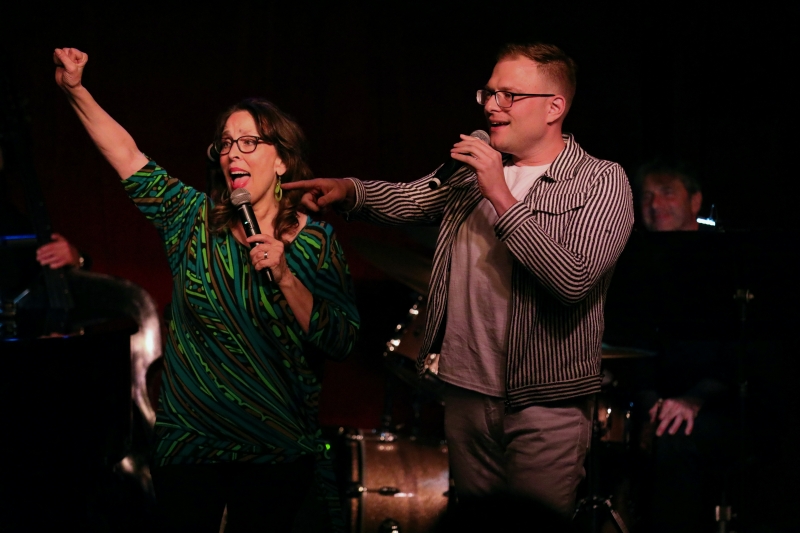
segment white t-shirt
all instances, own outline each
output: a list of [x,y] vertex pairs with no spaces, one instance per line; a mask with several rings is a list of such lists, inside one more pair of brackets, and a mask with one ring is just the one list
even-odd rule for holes
[[[454,244],[450,272],[446,328],[439,362],[438,375],[442,380],[454,385],[496,397],[505,397],[505,381],[508,340],[512,266],[513,259],[505,244],[497,239],[494,229],[498,216],[492,204],[484,197],[459,228]],[[534,183],[548,168],[550,164],[541,166],[504,166],[505,181],[516,200],[523,200]]]

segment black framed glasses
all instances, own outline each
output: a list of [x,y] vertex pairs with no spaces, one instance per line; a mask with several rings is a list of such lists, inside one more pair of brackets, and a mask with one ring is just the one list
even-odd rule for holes
[[509,108],[513,105],[515,98],[526,97],[551,97],[556,95],[554,94],[522,93],[515,93],[507,91],[494,91],[486,89],[481,89],[477,91],[477,102],[482,106],[486,104],[491,96],[493,95],[497,104],[500,108]]
[[225,155],[230,152],[234,143],[235,143],[241,153],[250,153],[254,152],[259,144],[270,144],[257,136],[242,136],[237,139],[222,139],[214,142],[215,148],[220,155]]

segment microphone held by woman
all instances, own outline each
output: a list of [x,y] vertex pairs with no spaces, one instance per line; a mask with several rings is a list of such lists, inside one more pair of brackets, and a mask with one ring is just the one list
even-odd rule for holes
[[[251,199],[251,193],[246,189],[240,188],[234,190],[231,194],[231,203],[236,207],[241,223],[248,238],[261,233],[257,220],[254,214]],[[264,271],[269,282],[274,282],[274,278],[270,269],[265,267]],[[258,242],[251,242],[250,245],[253,248],[262,243]]]

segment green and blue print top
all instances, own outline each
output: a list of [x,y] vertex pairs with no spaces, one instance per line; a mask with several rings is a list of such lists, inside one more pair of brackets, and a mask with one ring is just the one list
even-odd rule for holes
[[237,242],[230,231],[212,235],[207,220],[213,204],[208,196],[170,176],[152,161],[122,183],[128,195],[157,229],[164,243],[173,279],[172,315],[164,351],[165,367],[155,427],[157,439],[154,459],[157,465],[247,461],[255,463],[287,462],[307,454],[319,457],[326,455],[317,420],[320,384],[311,369],[304,350],[305,342],[317,346],[333,359],[344,359],[356,343],[359,321],[350,274],[340,245],[330,224],[310,220],[284,251],[289,269],[314,296],[309,332],[304,333],[279,288],[251,266],[249,248]]

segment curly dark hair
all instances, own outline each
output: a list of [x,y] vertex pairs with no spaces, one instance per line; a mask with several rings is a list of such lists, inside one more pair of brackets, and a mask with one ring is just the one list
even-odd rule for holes
[[[268,100],[257,98],[248,98],[237,103],[220,115],[215,132],[215,141],[220,139],[227,120],[234,112],[247,111],[253,118],[261,138],[274,147],[286,168],[286,173],[280,178],[283,183],[312,179],[313,175],[306,161],[307,141],[299,125],[289,116]],[[215,233],[220,233],[232,227],[237,220],[236,210],[230,200],[230,192],[219,163],[219,157],[213,148],[209,152],[217,158],[210,168],[209,194],[215,205],[209,216],[211,230]],[[303,193],[299,190],[284,191],[274,222],[274,235],[280,239],[298,225],[297,208]]]

